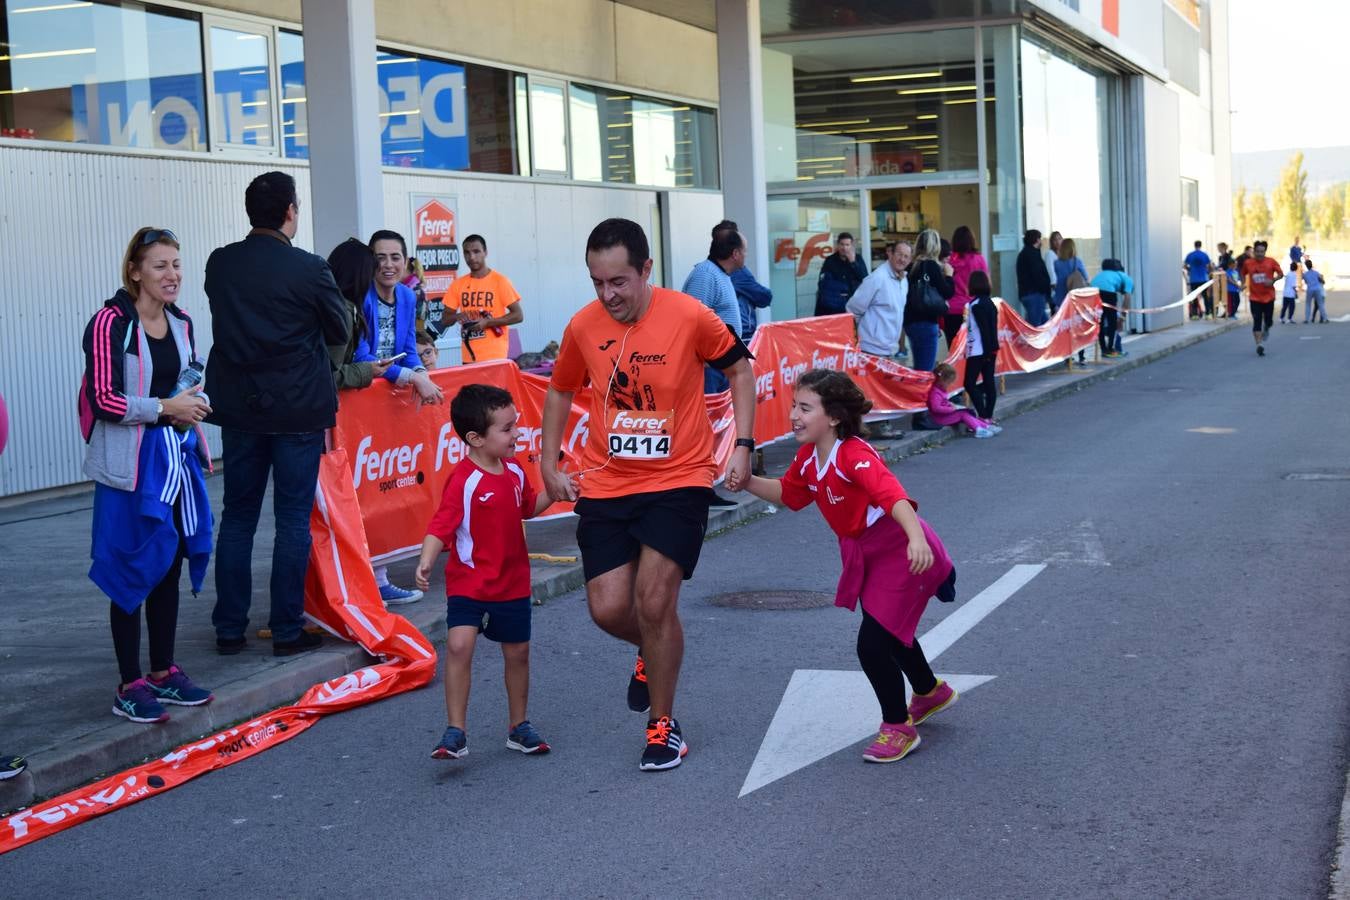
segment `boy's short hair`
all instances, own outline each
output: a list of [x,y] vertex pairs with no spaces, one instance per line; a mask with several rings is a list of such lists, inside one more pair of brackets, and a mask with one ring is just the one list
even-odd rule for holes
[[462,388],[452,400],[450,413],[453,427],[458,436],[467,443],[469,433],[486,434],[489,427],[492,412],[515,404],[509,391],[494,386],[481,384],[469,384]]
[[425,328],[416,330],[416,342],[418,346],[426,346],[435,345],[435,339]]

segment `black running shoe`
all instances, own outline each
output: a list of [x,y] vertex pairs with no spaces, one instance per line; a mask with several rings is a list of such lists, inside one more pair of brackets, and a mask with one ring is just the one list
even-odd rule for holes
[[954,565],[949,575],[939,587],[936,592],[936,596],[940,602],[950,603],[954,601],[956,596],[955,590],[956,576],[956,571]]
[[1264,345],[1258,343],[1257,348],[1257,356],[1264,356],[1266,351],[1265,350]]
[[322,635],[302,630],[297,638],[290,641],[281,642],[273,640],[273,655],[279,657],[295,655],[317,649],[325,644]]
[[676,721],[668,717],[663,717],[658,720],[649,720],[647,727],[647,743],[639,765],[642,771],[657,771],[671,769],[679,766],[689,747],[684,743],[679,725]]
[[650,707],[650,699],[644,660],[640,654],[636,658],[634,669],[629,682],[627,694],[627,703],[630,710],[640,713],[647,713]]
[[0,754],[0,780],[4,780],[15,777],[21,774],[27,767],[26,760],[21,756],[12,756]]

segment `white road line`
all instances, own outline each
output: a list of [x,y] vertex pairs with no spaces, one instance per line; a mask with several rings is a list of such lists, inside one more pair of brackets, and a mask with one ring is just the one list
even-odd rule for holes
[[1014,566],[995,582],[960,607],[925,634],[919,640],[930,663],[983,619],[1046,568],[1045,564],[1020,564]]

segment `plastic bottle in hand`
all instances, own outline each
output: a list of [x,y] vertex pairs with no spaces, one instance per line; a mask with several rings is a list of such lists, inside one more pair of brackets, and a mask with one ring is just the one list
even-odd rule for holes
[[[179,375],[171,396],[176,396],[201,384],[204,379],[204,367],[200,362],[193,360]],[[191,426],[177,424],[173,426],[180,432],[187,432]],[[207,399],[205,394],[199,393],[203,400]]]

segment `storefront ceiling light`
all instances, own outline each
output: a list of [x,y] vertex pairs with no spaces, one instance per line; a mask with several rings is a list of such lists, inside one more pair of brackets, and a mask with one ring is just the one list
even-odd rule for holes
[[938,139],[938,135],[934,134],[927,134],[925,135],[910,135],[898,136],[893,140],[904,141],[933,140]]
[[384,65],[404,63],[416,62],[416,59],[412,57],[389,57],[377,60],[377,65]]
[[10,15],[41,12],[45,12],[89,7],[93,5],[92,2],[71,2],[40,6],[27,7],[8,10]]
[[934,168],[924,168],[921,173],[935,173],[937,170]]
[[966,85],[952,85],[918,88],[902,89],[897,91],[896,93],[903,96],[964,91],[972,91],[976,90],[976,85],[972,84]]
[[808,129],[822,127],[827,127],[858,125],[865,125],[870,123],[870,118],[855,119],[821,122],[798,122],[797,127],[803,129]]
[[868,144],[879,143],[884,139],[880,138],[867,138],[857,140],[856,143],[861,144]]
[[815,174],[817,175],[846,174],[845,170],[841,168],[837,168],[835,169],[818,169]]
[[269,106],[269,101],[263,100],[258,101],[240,102],[240,108],[257,108]]
[[808,181],[815,180],[815,175],[798,175],[796,178],[797,181]]
[[416,109],[410,110],[403,110],[384,112],[379,114],[379,118],[387,118],[399,116],[409,116],[420,115],[420,108]]
[[247,131],[263,131],[270,130],[270,125],[266,124],[256,124],[254,125],[249,125],[245,126],[240,130]]
[[608,155],[608,159],[613,160],[621,160],[626,159],[626,154],[616,154],[614,155]]
[[266,75],[266,69],[250,69],[248,70],[242,70],[238,72],[238,76],[243,76]]
[[264,39],[264,35],[261,34],[245,33],[236,34],[235,39],[240,41],[249,40],[260,40]]
[[939,77],[943,74],[941,70],[910,73],[897,73],[881,75],[857,76],[849,78],[850,83],[865,83],[898,80],[908,80],[935,77]]
[[97,48],[91,47],[49,51],[39,51],[9,55],[0,55],[0,62],[14,60],[32,59],[94,54]]
[[284,137],[295,138],[307,137],[307,133],[293,133],[289,134],[285,134]]
[[[977,102],[977,98],[964,98],[960,99],[943,101],[944,105],[955,105],[972,104]],[[994,96],[984,97],[984,102],[991,102],[997,99]]]
[[885,132],[896,131],[902,131],[909,130],[909,126],[905,125],[893,125],[891,126],[876,126],[863,128],[849,129],[853,133]]
[[831,156],[827,157],[820,157],[802,158],[797,161],[800,163],[839,162],[845,160],[845,156]]
[[608,95],[606,99],[613,101],[624,101],[632,99],[631,95]]
[[292,126],[295,124],[295,120],[291,120],[287,121],[283,121],[281,124],[283,128],[288,126]]
[[916,117],[917,120],[936,120],[939,116],[935,113],[931,113],[929,114],[921,114]]
[[632,128],[632,122],[624,122],[622,123],[611,123],[606,126],[609,128]]
[[307,98],[302,97],[298,98],[284,98],[280,101],[283,105],[290,104],[304,104],[307,102]]
[[923,145],[915,145],[913,149],[922,150],[935,150],[939,149],[940,145],[936,144],[927,144]]
[[678,140],[675,143],[677,146],[690,145],[694,144],[692,140]]

